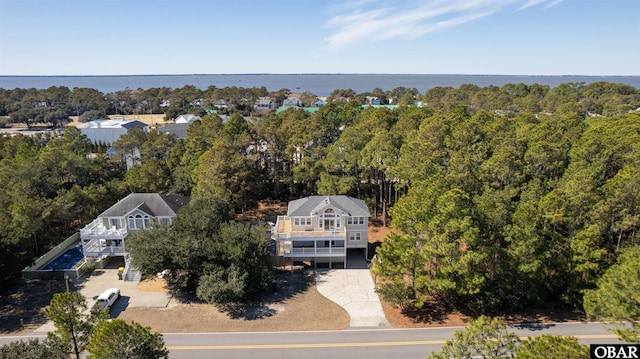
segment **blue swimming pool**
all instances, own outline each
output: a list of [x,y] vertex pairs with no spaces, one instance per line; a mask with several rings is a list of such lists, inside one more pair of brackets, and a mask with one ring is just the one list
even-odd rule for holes
[[56,270],[71,269],[76,264],[83,258],[82,246],[80,245],[68,249],[63,253],[45,266],[40,269],[42,270]]

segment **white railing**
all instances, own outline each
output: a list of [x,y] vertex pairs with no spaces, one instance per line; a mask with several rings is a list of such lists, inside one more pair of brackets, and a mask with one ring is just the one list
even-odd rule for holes
[[346,253],[346,247],[323,247],[319,248],[307,247],[297,247],[283,246],[282,250],[280,253],[285,256],[344,256]]
[[273,230],[273,234],[276,239],[283,240],[302,238],[327,238],[346,239],[346,227],[343,226],[338,229],[327,230],[323,228],[310,228],[302,230],[292,230],[292,218],[285,216],[278,216]]
[[91,240],[91,241],[83,243],[83,252],[85,257],[89,257],[118,256],[124,256],[126,253],[124,246],[115,246],[111,245],[107,246],[100,240]]
[[86,239],[122,239],[126,237],[127,233],[127,229],[125,228],[118,229],[114,227],[108,228],[105,227],[102,219],[96,219],[80,230],[81,238]]
[[310,230],[306,231],[293,231],[281,233],[276,233],[276,239],[283,239],[287,240],[292,239],[311,239],[315,238],[338,239],[342,240],[346,239],[346,230],[320,231],[322,230]]

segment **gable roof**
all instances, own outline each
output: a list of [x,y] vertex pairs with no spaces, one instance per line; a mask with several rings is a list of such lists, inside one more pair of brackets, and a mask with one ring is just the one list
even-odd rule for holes
[[129,121],[126,123],[122,124],[122,127],[129,129],[136,127],[148,128],[149,126],[141,121],[133,120],[134,121]]
[[190,124],[191,123],[167,123],[162,126],[159,130],[160,132],[165,133],[171,133],[175,134],[178,138],[186,138],[187,136],[187,129],[189,128]]
[[175,195],[166,195],[155,193],[131,193],[98,216],[99,218],[106,217],[121,217],[134,210],[139,209],[146,213],[155,217],[164,216],[174,217],[180,208],[189,203],[190,198],[185,196]]
[[79,124],[75,127],[82,129],[97,129],[95,128],[106,129],[123,128],[130,129],[136,127],[148,127],[148,125],[142,122],[135,120],[96,120],[83,123]]
[[332,207],[338,210],[338,212],[350,216],[355,216],[370,217],[371,215],[369,210],[365,203],[362,200],[346,196],[341,195],[337,196],[311,196],[289,202],[287,216],[306,216],[315,215],[323,211],[324,208],[328,207]]
[[197,120],[201,120],[201,118],[200,117],[193,114],[183,114],[176,118],[175,123],[178,124],[190,123]]

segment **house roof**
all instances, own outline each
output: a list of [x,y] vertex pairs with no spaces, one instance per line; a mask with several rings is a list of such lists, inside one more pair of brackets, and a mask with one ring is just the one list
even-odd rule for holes
[[121,217],[134,210],[139,209],[146,213],[155,217],[163,216],[169,216],[174,217],[180,208],[189,203],[189,197],[177,195],[167,195],[155,193],[131,193],[98,216],[99,218],[106,217]]
[[97,128],[111,129],[116,128],[125,128],[130,129],[136,127],[148,127],[148,125],[142,122],[135,120],[94,120],[86,123],[78,124],[77,127],[82,129]]
[[273,103],[273,101],[271,98],[267,97],[261,97],[256,101],[256,105],[268,105]]
[[193,114],[182,114],[184,115],[180,115],[175,121],[176,124],[185,123],[190,123],[197,120],[201,120],[201,118],[200,117]]
[[166,133],[171,133],[175,134],[178,138],[186,138],[187,136],[187,129],[189,128],[190,124],[191,123],[168,123],[159,128],[159,132]]
[[276,111],[277,115],[278,114],[291,108],[295,110],[300,109],[308,113],[312,113],[320,109],[318,108],[320,107],[298,107],[284,106],[280,106]]
[[128,129],[131,129],[135,127],[148,127],[148,125],[140,121],[135,120],[133,121],[129,121],[121,126]]
[[371,215],[369,210],[365,203],[362,200],[346,196],[341,195],[337,196],[311,196],[289,202],[287,216],[308,216],[313,215],[322,211],[327,207],[332,207],[345,214],[349,216],[355,216],[370,217]]

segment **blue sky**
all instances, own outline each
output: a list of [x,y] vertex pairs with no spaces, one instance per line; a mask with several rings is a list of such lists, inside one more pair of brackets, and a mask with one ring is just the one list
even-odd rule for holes
[[199,0],[0,0],[0,75],[89,75],[231,73],[396,73],[441,74],[575,75],[640,75],[640,0],[343,0],[339,1],[301,0]]

